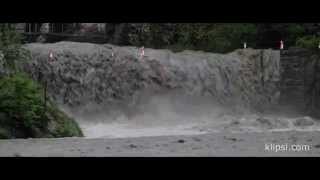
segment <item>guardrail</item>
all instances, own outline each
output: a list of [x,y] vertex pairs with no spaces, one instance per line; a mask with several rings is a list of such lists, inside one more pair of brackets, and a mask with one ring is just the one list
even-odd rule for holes
[[108,36],[100,34],[85,34],[65,33],[56,33],[48,32],[50,33],[32,32],[26,32],[22,33],[25,38],[25,42],[35,42],[37,37],[38,37],[41,35],[43,35],[46,39],[47,42],[55,42],[63,40],[77,41],[84,42],[104,43],[106,43],[109,38]]
[[67,37],[65,36],[72,37],[97,37],[104,38],[108,37],[106,35],[96,34],[84,34],[68,33],[55,33],[49,32],[49,33],[33,32],[24,32],[21,34],[26,35],[41,35],[52,36],[56,36]]

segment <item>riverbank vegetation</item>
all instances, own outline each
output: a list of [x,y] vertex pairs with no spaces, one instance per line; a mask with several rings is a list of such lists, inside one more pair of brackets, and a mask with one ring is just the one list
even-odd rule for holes
[[37,82],[32,79],[19,68],[21,62],[30,58],[27,51],[20,46],[20,38],[11,25],[5,23],[0,25],[0,106],[0,138],[24,138],[55,137],[78,136],[83,136],[80,128],[74,120],[58,109],[56,105],[49,100],[45,102],[43,87]]
[[[181,51],[186,49],[195,50],[201,50],[211,52],[226,53],[243,47],[243,43],[246,43],[250,48],[261,49],[269,49],[267,48],[279,49],[280,45],[280,40],[283,40],[285,44],[285,48],[296,46],[310,48],[318,47],[319,42],[309,37],[318,37],[318,32],[320,32],[320,25],[309,23],[129,23],[111,24],[107,24],[106,36],[111,37],[110,43],[121,45],[143,46],[151,48],[167,48],[176,51]],[[313,45],[306,45],[311,43]]]

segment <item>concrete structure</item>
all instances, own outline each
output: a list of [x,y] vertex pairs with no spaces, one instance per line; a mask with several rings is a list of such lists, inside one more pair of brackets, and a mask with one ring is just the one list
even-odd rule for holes
[[320,110],[320,71],[320,55],[318,52],[305,49],[295,48],[290,49],[281,51],[281,87],[281,95],[280,104],[289,104],[299,109],[304,110],[313,111]]
[[62,33],[66,32],[73,33],[80,32],[84,33],[88,32],[93,33],[100,33],[105,31],[105,23],[17,23],[16,26],[17,31],[24,33]]

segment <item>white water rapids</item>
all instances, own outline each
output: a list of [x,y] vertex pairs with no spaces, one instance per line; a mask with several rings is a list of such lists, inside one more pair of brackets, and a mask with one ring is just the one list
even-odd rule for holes
[[280,131],[320,131],[320,125],[319,121],[308,116],[288,112],[279,114],[279,113],[256,114],[251,112],[235,113],[220,106],[217,106],[202,99],[186,101],[182,102],[181,99],[178,100],[171,97],[170,98],[162,96],[156,97],[156,95],[142,105],[140,104],[134,113],[129,113],[122,110],[113,110],[111,114],[101,111],[91,112],[88,110],[81,113],[73,113],[66,111],[67,113],[75,118],[79,124],[86,138],[125,138],[132,137],[155,136],[188,135],[193,135],[220,132],[240,133],[253,132]]

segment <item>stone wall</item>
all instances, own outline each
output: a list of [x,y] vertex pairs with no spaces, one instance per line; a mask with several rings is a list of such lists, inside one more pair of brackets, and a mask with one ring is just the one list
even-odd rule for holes
[[320,77],[320,53],[316,51],[298,48],[292,48],[288,50],[283,50],[281,53],[281,94],[280,103],[283,105],[290,105],[300,110],[307,111],[313,111],[319,108]]

